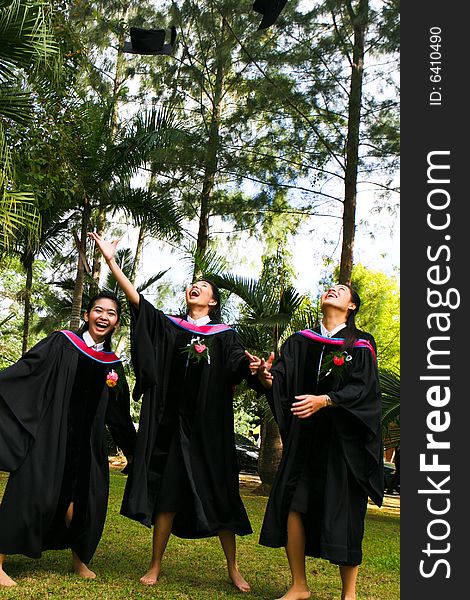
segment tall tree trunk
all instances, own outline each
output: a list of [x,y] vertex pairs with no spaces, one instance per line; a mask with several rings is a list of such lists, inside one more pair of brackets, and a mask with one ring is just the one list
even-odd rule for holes
[[357,177],[359,157],[359,138],[363,80],[365,34],[368,20],[369,4],[368,0],[360,0],[356,14],[349,1],[347,3],[348,11],[354,31],[353,54],[348,113],[348,129],[346,155],[345,184],[343,215],[343,235],[339,279],[340,283],[350,283],[352,274],[355,231],[355,225],[357,190]]
[[23,331],[22,348],[22,354],[25,354],[28,349],[30,323],[31,309],[31,299],[33,275],[33,270],[34,256],[29,253],[23,258],[23,264],[26,271],[26,279],[23,297],[24,303]]
[[258,473],[261,480],[260,492],[268,492],[271,487],[281,459],[282,453],[282,444],[278,427],[274,419],[270,415],[264,417],[261,426],[261,433],[260,431],[261,442],[258,465]]
[[[260,433],[261,441],[258,465],[258,473],[261,480],[260,492],[268,492],[271,487],[282,456],[282,442],[278,426],[269,409],[267,409],[262,421]],[[275,351],[275,357],[279,357],[279,339],[280,337],[278,325],[275,325],[273,331],[273,344]],[[283,284],[281,280],[280,303],[282,298],[283,288]]]
[[[206,147],[206,155],[205,166],[200,205],[199,226],[197,240],[197,248],[202,254],[206,251],[209,241],[209,229],[210,201],[215,181],[218,165],[219,140],[220,118],[223,92],[224,74],[224,62],[225,58],[223,50],[223,43],[218,49],[214,93],[212,103],[212,109],[208,140]],[[225,29],[225,21],[223,18],[222,23],[222,38],[223,40]],[[197,278],[200,274],[195,269],[194,278]]]
[[89,198],[85,198],[82,214],[81,232],[80,237],[78,240],[78,255],[77,269],[73,297],[71,314],[70,327],[71,330],[78,330],[80,325],[82,302],[83,290],[85,277],[86,257],[86,249],[87,233],[89,225],[91,213],[91,204]]

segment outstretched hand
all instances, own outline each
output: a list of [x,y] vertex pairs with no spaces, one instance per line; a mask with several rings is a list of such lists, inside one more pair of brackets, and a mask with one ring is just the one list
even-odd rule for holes
[[111,260],[114,256],[116,251],[116,247],[119,241],[118,239],[109,242],[103,239],[96,231],[88,233],[88,237],[94,240],[96,245],[99,249],[106,261]]
[[263,362],[258,372],[258,377],[261,383],[264,387],[269,389],[272,387],[273,377],[272,372],[271,374],[271,369],[275,356],[274,352],[271,352],[267,360],[263,360]]
[[269,388],[272,386],[272,381],[273,377],[270,371],[272,366],[273,361],[275,357],[274,352],[271,353],[267,360],[265,360],[249,353],[248,351],[245,351],[246,356],[250,359],[250,363],[249,367],[252,375],[257,375],[260,381],[264,387]]
[[245,354],[248,358],[250,360],[249,367],[250,371],[252,375],[256,375],[262,363],[262,359],[255,355],[250,354],[249,352],[245,350]]
[[267,360],[263,361],[263,366],[266,371],[270,372],[275,356],[274,352],[271,352]]
[[135,307],[138,307],[140,303],[140,297],[132,282],[128,279],[114,259],[116,247],[119,242],[117,239],[110,242],[103,239],[101,235],[96,232],[92,232],[87,235],[95,241],[96,246],[97,246],[105,259],[107,264],[114,276],[118,285],[122,290],[131,304]]

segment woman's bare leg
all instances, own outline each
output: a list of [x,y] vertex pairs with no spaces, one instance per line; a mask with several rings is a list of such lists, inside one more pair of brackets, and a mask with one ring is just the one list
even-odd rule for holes
[[66,512],[65,516],[65,520],[67,527],[69,527],[73,517],[74,506],[74,502],[72,500],[69,505]]
[[[78,555],[72,550],[72,567],[74,572],[81,577],[88,579],[92,579],[96,578],[96,574],[88,568],[86,564],[82,562]],[[67,526],[70,526],[73,516],[74,504],[75,503],[71,502],[66,512],[65,519]]]
[[227,561],[228,573],[233,585],[243,592],[250,592],[250,586],[242,576],[239,571],[236,559],[236,542],[235,535],[232,531],[224,530],[219,532],[219,538]]
[[8,576],[4,571],[3,568],[3,564],[6,558],[6,554],[0,554],[0,586],[11,587],[17,585],[15,581]]
[[295,511],[290,511],[288,517],[288,538],[286,548],[286,552],[292,577],[292,584],[287,593],[278,600],[307,600],[311,595],[307,582],[305,566],[305,532],[301,514]]
[[342,591],[341,600],[356,600],[356,583],[358,572],[359,566],[347,566],[341,565],[339,569],[342,582]]
[[161,512],[156,515],[153,532],[152,555],[150,566],[145,575],[140,578],[141,583],[148,585],[155,585],[160,574],[162,558],[166,548],[171,532],[173,521],[176,514],[175,512]]

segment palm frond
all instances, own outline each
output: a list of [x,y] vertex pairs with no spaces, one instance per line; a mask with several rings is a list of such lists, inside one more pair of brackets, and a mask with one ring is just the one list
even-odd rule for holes
[[15,87],[10,86],[5,83],[0,83],[0,115],[5,119],[11,120],[23,125],[28,123],[32,113],[31,106],[31,94]]
[[261,318],[272,314],[273,308],[276,304],[277,300],[275,292],[272,288],[262,284],[257,280],[231,274],[213,274],[211,278],[218,287],[225,289],[235,294],[244,301],[248,309],[252,319]]
[[72,301],[74,285],[74,280],[72,278],[53,284],[64,293],[59,293],[55,290],[51,290],[47,295],[46,300],[46,313],[40,315],[35,323],[32,327],[32,331],[37,334],[42,333],[48,334],[55,330],[67,328],[69,323],[72,306]]
[[390,425],[383,433],[383,442],[385,449],[392,449],[396,448],[400,446],[400,430],[399,426],[395,426],[394,424],[390,424]]
[[279,309],[279,313],[283,314],[288,314],[292,317],[293,314],[299,309],[302,304],[304,300],[304,295],[298,292],[294,287],[291,286],[286,288],[281,292],[280,296]]
[[114,186],[109,193],[109,199],[111,207],[113,213],[119,211],[131,219],[135,227],[144,226],[147,233],[156,238],[179,239],[181,235],[183,216],[172,199],[168,196],[158,197],[147,190],[140,188],[132,188],[125,186]]
[[[63,250],[64,242],[64,232],[69,232],[72,226],[73,216],[69,218],[62,218],[58,215],[59,221],[55,223],[51,223],[47,228],[43,226],[38,246],[42,255],[46,258],[51,258],[53,257]],[[42,221],[44,224],[44,216]]]
[[400,378],[398,373],[383,369],[379,369],[379,378],[381,390],[382,402],[382,423],[383,437],[387,444],[393,444],[388,447],[397,446],[397,438],[399,443],[400,419]]
[[0,223],[0,249],[7,249],[24,227],[31,229],[30,239],[39,237],[40,219],[33,194],[25,191],[18,191],[15,186],[11,152],[6,140],[6,123],[11,120],[24,125],[29,119],[31,114],[28,93],[19,89],[17,69],[23,69],[27,77],[39,79],[59,55],[59,46],[55,39],[50,17],[51,2],[39,0],[33,2],[22,0],[11,0],[0,2],[0,37],[1,41],[0,56],[0,114],[4,119],[0,126]]
[[6,323],[8,323],[11,319],[15,318],[15,314],[14,313],[10,313],[10,314],[1,320],[0,319],[0,333],[4,333],[1,331],[3,327]]
[[133,257],[130,248],[123,248],[116,251],[115,261],[126,276],[129,276],[132,271],[133,265]]
[[249,325],[253,326],[257,325],[267,327],[286,327],[290,323],[291,319],[291,314],[277,312],[274,314],[263,316],[250,316],[246,317],[246,321]]
[[[126,276],[129,277],[132,271],[133,265],[133,260],[131,250],[128,248],[122,248],[117,250],[115,256],[115,260],[117,264]],[[119,287],[116,279],[112,272],[109,270],[103,284],[103,288],[116,294],[120,300],[125,301],[125,296]]]
[[267,353],[270,351],[270,339],[260,327],[256,327],[244,322],[239,322],[235,324],[235,328],[244,346],[249,350],[262,353],[263,351]]
[[292,320],[290,324],[290,328],[292,332],[297,331],[304,329],[313,329],[319,325],[320,311],[316,306],[309,306],[303,307],[301,306],[294,314]]
[[31,237],[35,239],[39,238],[40,224],[40,215],[37,209],[36,201],[34,195],[29,192],[21,192],[9,191],[5,189],[5,183],[2,179],[2,174],[0,170],[0,190],[4,189],[2,194],[0,191],[0,251],[4,251],[8,250],[25,227],[29,228]]
[[142,283],[136,288],[139,293],[145,291],[162,278],[169,270],[170,269],[166,269],[166,270],[158,272],[146,280]]
[[164,104],[138,114],[127,129],[123,129],[113,150],[115,163],[125,163],[130,172],[136,172],[144,163],[151,162],[155,171],[162,167],[169,155],[169,150],[184,139],[185,133],[179,128],[175,112],[170,105]]
[[0,7],[0,39],[2,39],[2,46],[0,56],[0,65],[4,66],[0,74],[0,78],[9,65],[26,69],[36,74],[53,59],[59,55],[59,46],[55,38],[49,15],[50,3],[45,1],[27,2],[23,0],[14,0]]
[[219,255],[215,249],[208,248],[204,251],[194,246],[186,253],[194,263],[194,270],[199,272],[201,277],[206,277],[210,279],[217,275],[221,275],[227,270],[227,261],[223,256]]

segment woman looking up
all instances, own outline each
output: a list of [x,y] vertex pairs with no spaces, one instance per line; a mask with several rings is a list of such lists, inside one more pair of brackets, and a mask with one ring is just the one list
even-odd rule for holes
[[239,571],[236,560],[236,535],[248,535],[252,530],[240,496],[233,424],[233,387],[244,379],[255,384],[257,378],[251,375],[250,366],[256,359],[246,353],[233,329],[220,323],[220,300],[218,288],[209,281],[199,280],[188,286],[185,294],[187,313],[181,317],[168,316],[155,308],[138,293],[114,260],[117,241],[107,242],[94,232],[89,236],[95,241],[131,306],[131,326],[132,358],[136,376],[134,399],[143,398],[138,433],[136,451],[123,498],[121,513],[153,529],[153,548],[149,568],[140,581],[147,585],[154,585],[159,578],[163,556],[171,533],[182,538],[199,538],[218,536],[225,554],[230,580],[240,591],[247,592],[251,588]]
[[264,386],[283,439],[283,454],[270,495],[260,537],[260,544],[273,547],[285,547],[293,582],[281,600],[307,600],[311,595],[306,577],[305,556],[322,557],[338,565],[342,584],[342,600],[355,600],[358,568],[362,560],[362,543],[368,496],[380,507],[383,497],[383,450],[381,434],[381,407],[375,341],[371,335],[356,328],[354,320],[360,305],[360,297],[349,286],[340,284],[327,289],[321,296],[322,323],[317,331],[307,330],[297,332],[288,338],[281,349],[280,357],[271,368],[271,359],[260,369],[259,376]]

